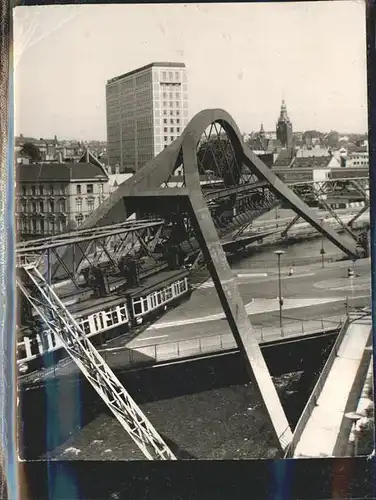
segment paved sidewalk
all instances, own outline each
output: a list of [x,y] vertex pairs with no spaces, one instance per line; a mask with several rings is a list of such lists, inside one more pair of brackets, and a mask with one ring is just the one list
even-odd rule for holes
[[353,386],[364,351],[370,337],[372,326],[370,317],[361,319],[350,324],[345,334],[337,355],[310,417],[296,446],[294,456],[295,458],[308,457],[329,457],[334,456],[335,447],[340,431],[349,395]]
[[[225,314],[222,312],[217,314],[197,316],[191,318],[181,319],[177,319],[169,321],[158,321],[148,328],[149,331],[192,324],[203,323],[225,319]],[[329,297],[328,298],[298,299],[285,299],[284,301],[283,310],[296,309],[304,307],[315,306],[322,304],[344,302],[343,298]],[[274,299],[255,299],[250,303],[245,305],[246,311],[249,315],[279,311],[279,302],[278,297]],[[175,316],[179,317],[178,312]]]

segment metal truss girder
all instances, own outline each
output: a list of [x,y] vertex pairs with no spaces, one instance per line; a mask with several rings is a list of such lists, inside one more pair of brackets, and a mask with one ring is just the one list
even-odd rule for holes
[[200,186],[194,137],[186,135],[184,139],[183,150],[186,184],[189,189],[189,197],[192,221],[195,226],[200,245],[227,319],[238,346],[246,363],[247,372],[259,392],[275,434],[276,440],[282,450],[286,449],[292,438],[291,430],[255,335],[238,289],[237,280],[230,268],[228,263]]
[[297,214],[344,252],[350,256],[357,258],[359,257],[355,243],[348,242],[341,237],[336,231],[326,225],[322,225],[314,211],[309,207],[271,171],[245,144],[244,148],[246,161],[248,161],[250,168],[254,168],[259,176],[269,181],[270,189],[279,197],[286,201]]
[[209,201],[227,197],[233,194],[238,194],[247,193],[252,191],[263,187],[267,187],[267,183],[264,181],[259,181],[259,182],[247,184],[241,184],[232,188],[228,188],[215,191],[209,191],[204,194],[205,198]]
[[347,224],[347,226],[351,227],[356,220],[364,213],[369,209],[369,205],[367,202],[364,207],[362,207],[359,211]]
[[18,243],[16,246],[16,252],[19,256],[24,253],[29,254],[53,248],[57,248],[79,243],[89,243],[97,239],[101,239],[106,238],[120,234],[137,231],[144,229],[163,225],[164,221],[160,219],[156,220],[142,220],[119,224],[114,224],[114,226],[99,227],[92,230],[85,229],[81,230],[79,228],[76,232],[57,235],[54,237],[46,238]]
[[[303,186],[307,185],[307,186],[318,183],[316,182],[318,181],[310,180],[285,180],[284,183],[291,188],[295,186]],[[325,179],[324,183],[331,187],[337,183],[346,182],[348,182],[352,180],[352,178],[327,178],[329,179]],[[356,178],[356,180],[368,180],[368,178],[358,177],[360,178]],[[276,171],[274,172],[277,174],[280,172]]]
[[357,180],[351,180],[350,182],[360,194],[364,197],[364,201],[369,205],[369,196],[365,189],[361,186]]
[[313,187],[315,193],[324,207],[347,233],[350,237],[354,239],[355,243],[357,240],[357,238],[355,234],[351,231],[347,225],[343,223],[343,222],[333,209],[326,202],[321,193],[319,189],[315,187]]
[[285,236],[287,236],[288,231],[297,223],[300,218],[300,215],[296,215],[287,225],[285,229],[282,231],[282,235]]
[[176,460],[176,458],[145,416],[92,344],[52,289],[33,265],[23,266],[24,270],[37,289],[43,301],[38,300],[35,296],[35,291],[31,294],[23,282],[17,277],[17,285],[45,323],[61,341],[72,359],[129,435],[149,460]]
[[[83,240],[78,239],[70,245],[71,251],[66,252],[65,255],[66,265],[71,272],[78,273],[79,269],[83,267],[85,260],[90,266],[94,265],[94,260],[92,263],[88,258],[88,251],[93,241],[100,242],[102,241],[101,248],[101,257],[107,253],[108,261],[112,260],[115,265],[118,260],[127,249],[126,245],[124,244],[116,251],[110,250],[107,248],[109,241],[116,236],[129,235],[138,235],[143,234],[149,229],[156,229],[157,231],[163,227],[164,221],[158,220],[160,221],[145,225],[134,226],[132,229],[121,230],[123,231],[117,230],[116,233],[107,232],[95,237],[95,240],[90,240],[86,238]],[[61,270],[61,266],[58,262],[53,268],[53,275],[56,276]],[[69,251],[69,246],[66,247]]]

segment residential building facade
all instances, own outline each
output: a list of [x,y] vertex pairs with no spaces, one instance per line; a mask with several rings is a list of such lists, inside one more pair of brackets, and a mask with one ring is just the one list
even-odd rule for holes
[[187,76],[185,64],[168,62],[156,62],[114,78],[108,81],[106,87],[107,135],[107,144],[108,160],[110,167],[120,166],[120,174],[126,169],[132,169],[137,170],[158,154],[181,134],[188,122],[188,99]]
[[368,148],[365,146],[361,147],[354,148],[351,152],[351,150],[347,152],[347,157],[346,166],[349,167],[368,167],[369,165],[369,157]]
[[109,194],[108,176],[105,170],[99,163],[95,164],[90,162],[87,154],[79,163],[39,163],[17,166],[16,201],[16,228],[18,236],[25,239],[47,236],[77,229],[88,216],[102,203]]

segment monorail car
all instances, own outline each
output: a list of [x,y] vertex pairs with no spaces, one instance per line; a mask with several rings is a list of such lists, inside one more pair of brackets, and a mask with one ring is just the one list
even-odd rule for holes
[[[109,340],[125,334],[129,334],[141,324],[154,320],[170,307],[176,305],[190,294],[189,275],[188,270],[178,271],[165,271],[152,276],[139,286],[125,290],[122,296],[119,291],[114,297],[90,299],[70,305],[69,310],[82,330],[83,334],[92,341],[94,345],[100,345]],[[18,343],[18,365],[20,373],[25,373],[57,362],[67,354],[60,339],[50,330],[43,330],[34,334],[24,335]]]

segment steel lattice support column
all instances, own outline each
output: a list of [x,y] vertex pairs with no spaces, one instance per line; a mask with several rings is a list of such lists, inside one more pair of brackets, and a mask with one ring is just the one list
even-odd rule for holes
[[254,333],[238,288],[237,281],[228,263],[207,205],[202,193],[197,166],[196,145],[194,137],[188,135],[184,138],[183,147],[183,156],[184,160],[186,184],[189,190],[189,197],[191,208],[191,216],[202,251],[209,269],[224,311],[232,332],[245,361],[247,370],[251,380],[255,383],[268,414],[271,424],[280,447],[285,450],[292,438],[292,433],[274,385]]

